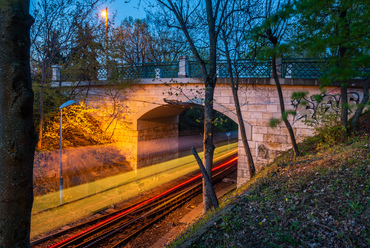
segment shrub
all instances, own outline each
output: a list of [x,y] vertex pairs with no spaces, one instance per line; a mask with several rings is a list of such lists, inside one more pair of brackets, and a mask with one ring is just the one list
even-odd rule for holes
[[[78,105],[72,105],[67,108],[63,109],[62,116],[62,125],[63,147],[72,147],[107,144],[113,142],[102,129],[101,124],[97,119],[92,116],[93,109],[86,107],[82,102]],[[43,145],[42,150],[59,149],[59,112],[54,112],[45,117],[43,132]]]
[[316,114],[316,119],[314,124],[312,121],[305,123],[308,125],[314,125],[315,129],[315,136],[306,138],[304,143],[309,147],[317,149],[326,149],[336,144],[344,141],[348,138],[348,134],[346,128],[341,125],[340,114],[336,112],[322,112],[318,111]]

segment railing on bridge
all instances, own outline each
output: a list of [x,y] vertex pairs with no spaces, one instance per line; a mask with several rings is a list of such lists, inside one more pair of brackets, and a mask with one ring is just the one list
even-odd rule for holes
[[149,78],[176,78],[179,70],[179,62],[175,61],[165,62],[141,63],[137,63],[121,65],[117,65],[113,64],[109,69],[105,68],[88,68],[89,72],[82,71],[82,72],[70,70],[62,70],[61,73],[62,81],[80,81],[99,80],[122,79]]
[[76,70],[70,69],[62,69],[53,66],[53,70],[55,68],[59,69],[59,77],[54,75],[58,73],[53,71],[53,81],[57,81],[61,80],[63,82],[69,82],[84,81],[105,80],[107,77],[107,69],[105,68],[88,67],[83,69]]
[[[111,69],[101,68],[94,68],[90,69],[88,75],[77,71],[71,72],[59,72],[63,81],[79,81],[98,80],[121,79],[159,78],[176,78],[180,75],[185,75],[185,77],[196,78],[202,77],[202,73],[201,68],[196,61],[181,60],[185,56],[181,56],[180,63],[178,61],[128,64],[122,65],[114,65]],[[320,58],[283,58],[280,63],[281,78],[288,78],[318,79],[324,75],[330,68],[329,60]],[[260,60],[239,60],[233,64],[233,70],[234,77],[245,78],[272,78],[272,69],[271,60],[262,61]],[[217,62],[217,76],[223,78],[230,77],[227,68],[227,64],[225,60],[221,60]],[[358,73],[358,79],[364,79],[366,74],[369,75],[370,68],[355,69]],[[186,66],[179,67],[181,63]],[[205,66],[209,69],[209,63]],[[54,67],[60,71],[60,67]],[[59,81],[57,80],[53,78],[54,81]]]
[[[251,60],[240,60],[234,63],[233,64],[233,75],[234,77],[245,78],[270,78],[271,76],[272,70],[272,66],[271,61]],[[227,67],[227,62],[225,61],[220,61],[218,64],[218,76],[221,77],[229,77],[229,73]]]
[[[233,76],[241,78],[270,78],[272,70],[271,67],[271,61],[246,60],[241,60],[233,63]],[[195,61],[188,61],[188,76],[193,78],[197,78],[202,77],[202,73],[200,65]],[[217,62],[217,76],[223,78],[229,77],[227,62],[226,60],[221,60]],[[209,64],[206,64],[207,69],[209,68]]]
[[129,64],[125,65],[116,67],[118,71],[118,78],[122,77],[123,78],[176,78],[178,74],[179,68],[179,61],[173,61],[169,62],[164,62],[142,63]]
[[[292,78],[313,79],[317,79],[321,78],[324,74],[328,72],[331,66],[329,59],[323,58],[283,58],[281,65],[281,78]],[[370,67],[366,68],[351,68],[357,75],[356,79],[366,79],[366,74],[370,74]]]
[[281,78],[297,78],[312,79],[316,79],[320,78],[323,74],[329,67],[329,62],[327,59],[311,58],[283,58],[281,65]]

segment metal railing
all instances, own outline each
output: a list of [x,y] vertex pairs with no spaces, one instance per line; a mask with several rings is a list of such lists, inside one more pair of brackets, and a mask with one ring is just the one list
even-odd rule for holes
[[[240,78],[270,78],[272,70],[271,67],[271,61],[246,60],[239,60],[241,61],[234,62],[232,67],[233,69],[233,73],[234,77],[238,76]],[[188,61],[189,70],[188,68],[189,73],[189,77],[196,78],[203,77],[200,65],[195,61]],[[223,78],[229,77],[227,62],[226,60],[221,60],[217,62],[217,76]],[[209,69],[209,64],[207,63],[205,68]]]
[[176,78],[179,70],[179,62],[165,62],[143,63],[137,63],[121,65],[113,65],[109,68],[90,68],[87,70],[79,70],[75,71],[71,70],[65,70],[61,72],[61,76],[63,81],[81,81],[100,80],[123,79],[151,78]]
[[[233,75],[234,77],[245,78],[270,78],[271,76],[272,68],[271,61],[253,60],[239,60],[241,61],[234,62],[232,66],[233,71]],[[227,67],[227,62],[225,61],[220,61],[218,64],[218,77],[229,77],[229,73]]]
[[281,78],[293,78],[314,79],[318,79],[328,70],[329,66],[329,62],[327,59],[311,58],[283,58],[281,66]]
[[[197,61],[188,61],[188,76],[192,78],[199,78],[203,77],[201,67],[198,63]],[[207,70],[209,69],[209,65],[207,62],[206,66]]]
[[[325,73],[329,73],[331,67],[330,60],[326,58],[283,58],[281,65],[281,78],[291,78],[314,79],[318,79],[322,77]],[[365,79],[367,74],[368,76],[370,72],[370,67],[365,68],[364,67],[360,68],[352,68],[353,74],[357,76],[353,77],[356,79]]]
[[[61,71],[61,76],[63,81],[77,81],[100,80],[122,79],[159,78],[178,78],[179,68],[179,61],[172,61],[168,62],[138,63],[111,66],[111,69],[91,67],[89,70],[77,70]],[[281,78],[288,78],[318,79],[328,72],[331,66],[328,59],[318,58],[283,58],[281,61]],[[234,77],[245,78],[272,78],[272,65],[271,60],[241,60],[233,63],[233,73]],[[186,61],[187,65],[186,77],[199,78],[203,77],[200,65],[195,61]],[[229,77],[226,60],[221,60],[217,62],[217,76],[223,78]],[[364,68],[354,69],[356,75],[355,79],[364,79],[370,72],[370,68]],[[209,68],[209,63],[206,63],[207,71]]]
[[[74,69],[73,68],[63,69],[60,70],[60,75],[62,83],[63,82],[71,82],[86,81],[90,81],[103,80],[106,78],[107,72],[106,68],[88,67],[84,68]],[[60,80],[55,80],[58,81]]]
[[129,79],[136,78],[176,78],[178,74],[179,68],[179,61],[171,61],[169,62],[161,62],[145,63],[141,63],[129,64],[121,66],[117,66],[116,68],[118,71],[118,78],[122,79],[127,78],[131,78]]

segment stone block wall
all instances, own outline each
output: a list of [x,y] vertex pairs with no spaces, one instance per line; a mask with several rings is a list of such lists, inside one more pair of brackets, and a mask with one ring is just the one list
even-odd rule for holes
[[137,169],[150,165],[162,162],[168,160],[177,158],[178,150],[178,124],[174,124],[170,125],[164,125],[157,127],[138,131],[137,159]]
[[[252,136],[252,140],[249,142],[252,148],[252,152],[255,156],[255,161],[257,169],[261,169],[263,165],[269,162],[291,147],[289,134],[284,123],[282,122],[275,127],[270,127],[269,123],[272,118],[281,120],[281,115],[278,94],[275,85],[260,85],[249,94],[249,104],[245,107],[243,112],[244,116],[253,126]],[[292,86],[282,85],[285,107],[286,110],[294,110],[291,100],[291,96],[293,92],[305,91],[314,94],[320,93],[318,86],[307,86],[303,88],[302,86]],[[303,140],[303,138],[313,133],[313,128],[307,126],[301,121],[294,121],[294,116],[290,115],[288,118],[293,128],[297,141],[299,142]]]
[[[168,79],[143,80],[138,84],[133,86],[122,96],[119,102],[120,109],[119,113],[115,118],[118,124],[112,125],[108,128],[114,128],[113,136],[123,151],[131,161],[134,169],[147,157],[155,162],[172,153],[166,147],[162,152],[156,151],[147,156],[142,142],[155,141],[159,138],[165,139],[178,136],[176,115],[169,115],[165,106],[170,106],[164,99],[182,102],[190,102],[202,105],[204,96],[203,83],[201,79],[183,78],[178,78],[174,80]],[[238,93],[251,151],[258,171],[269,162],[291,147],[288,132],[283,122],[272,128],[268,125],[271,118],[281,119],[279,100],[276,88],[272,79],[246,79],[244,83],[254,83],[254,86],[242,83]],[[289,120],[292,125],[297,141],[301,141],[306,137],[313,134],[313,128],[306,125],[302,121],[308,113],[312,113],[316,110],[294,106],[291,98],[292,92],[307,92],[309,96],[320,93],[317,80],[302,80],[298,81],[285,79],[281,80],[286,110],[298,110],[298,116],[289,116]],[[227,79],[219,79],[214,94],[214,108],[238,123],[231,89]],[[249,180],[248,165],[240,135],[239,137],[238,160],[238,187]],[[332,101],[337,100],[338,87],[327,87],[328,99]],[[101,112],[105,112],[104,122],[108,124],[112,118],[112,113],[101,108]],[[361,88],[348,89],[360,92],[352,95],[361,101]],[[108,98],[104,99],[100,97],[103,106],[113,105]],[[154,109],[156,116],[152,118],[141,118]],[[96,89],[98,96],[102,89]],[[168,144],[172,146],[177,149],[176,144]]]

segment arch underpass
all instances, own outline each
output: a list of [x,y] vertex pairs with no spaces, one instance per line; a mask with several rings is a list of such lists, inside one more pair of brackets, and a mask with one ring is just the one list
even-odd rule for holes
[[164,104],[166,105],[154,106],[150,106],[149,111],[147,107],[144,111],[148,111],[137,118],[133,126],[136,130],[138,134],[137,147],[137,169],[150,165],[161,162],[164,160],[168,160],[177,158],[179,144],[178,143],[178,132],[179,114],[191,105],[178,105]]
[[[168,160],[177,158],[180,151],[187,149],[190,151],[191,146],[202,146],[202,137],[193,137],[194,140],[187,139],[186,137],[179,137],[179,117],[180,113],[193,106],[204,106],[197,104],[201,101],[197,101],[179,102],[177,101],[168,103],[164,102],[164,105],[157,105],[153,104],[147,107],[138,113],[137,116],[139,116],[134,123],[133,127],[136,128],[137,134],[137,162],[136,167],[137,169]],[[231,111],[226,111],[226,116],[223,112],[222,114],[235,123],[235,115],[233,115]],[[215,142],[222,140],[221,134],[215,134]],[[215,111],[221,110],[225,112],[223,108],[217,107]],[[248,127],[251,125],[247,123]]]

